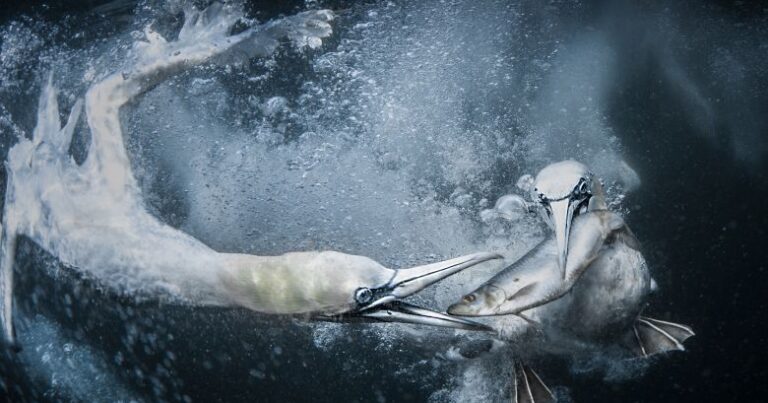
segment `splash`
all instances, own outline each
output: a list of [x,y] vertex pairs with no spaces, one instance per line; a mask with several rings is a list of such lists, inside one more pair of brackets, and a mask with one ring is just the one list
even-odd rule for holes
[[131,296],[147,295],[208,305],[225,305],[228,299],[215,278],[215,271],[221,268],[216,253],[195,238],[161,223],[145,211],[123,142],[119,111],[126,103],[183,67],[215,58],[222,60],[272,54],[279,38],[286,37],[300,47],[317,47],[319,38],[329,36],[331,14],[325,11],[309,12],[271,22],[230,36],[230,29],[239,16],[234,8],[215,4],[203,11],[187,8],[184,23],[176,41],[169,42],[148,27],[144,33],[145,40],[135,42],[125,70],[102,79],[88,89],[84,100],[91,141],[85,161],[78,166],[68,153],[81,108],[81,100],[75,103],[64,126],[60,123],[57,93],[50,76],[40,98],[36,126],[30,139],[23,137],[10,149],[7,162],[8,186],[5,197],[2,240],[2,280],[0,290],[3,302],[2,321],[6,338],[12,341],[11,318],[14,255],[17,235],[25,235],[67,264],[75,267],[105,286]]
[[[39,238],[75,266],[92,268],[94,276],[126,294],[196,299],[218,304],[217,295],[190,295],[185,282],[208,282],[212,250],[269,254],[298,250],[333,249],[372,257],[397,268],[479,250],[500,251],[513,260],[545,236],[539,221],[528,216],[514,222],[502,219],[482,220],[478,213],[513,189],[515,179],[563,156],[551,154],[554,147],[567,143],[567,156],[591,162],[605,178],[620,177],[613,169],[621,159],[621,148],[604,118],[605,89],[614,55],[601,34],[582,36],[564,44],[566,29],[557,23],[557,14],[541,9],[541,19],[531,19],[526,5],[490,1],[482,7],[458,2],[447,5],[411,4],[355,5],[341,17],[339,33],[320,53],[272,53],[278,43],[265,41],[260,51],[270,55],[249,65],[235,62],[252,55],[236,51],[222,56],[214,67],[195,69],[163,83],[125,109],[130,115],[121,121],[107,109],[110,101],[91,91],[93,101],[85,100],[89,118],[110,116],[94,125],[112,134],[124,127],[124,144],[105,144],[97,129],[90,133],[90,147],[107,152],[87,157],[78,170],[66,158],[48,165],[46,181],[39,182],[34,194],[15,193],[15,200],[32,201],[46,198],[68,215],[126,216],[122,226],[93,239],[87,249],[101,254],[82,253],[73,245],[85,240],[72,230],[67,244]],[[47,85],[36,138],[62,139],[73,135],[73,152],[88,133],[72,123],[61,137],[58,102],[72,107],[82,92],[80,87],[105,78],[104,73],[123,69],[118,51],[131,51],[129,62],[141,69],[174,54],[180,44],[199,44],[199,52],[210,51],[204,45],[223,41],[239,15],[228,8],[186,19],[176,42],[165,40],[163,23],[116,36],[84,50],[51,50],[53,56],[74,55],[84,62],[77,72],[48,61],[62,90],[61,97]],[[442,307],[489,277],[496,267],[489,266],[457,276],[424,296],[422,302]],[[62,197],[52,182],[74,187],[92,185],[90,170],[110,171],[109,180],[78,201]],[[150,235],[133,239],[126,249],[148,251],[130,256],[111,254],[112,231]],[[28,171],[23,167],[40,143],[22,139],[13,157],[17,179]],[[314,343],[325,350],[345,335],[337,325],[317,326]],[[320,47],[318,36],[299,34],[288,37],[296,46]],[[413,338],[402,330],[381,330],[384,348],[399,338]],[[461,382],[481,388],[488,371],[468,372]],[[5,31],[4,38],[19,38],[20,33]],[[180,247],[162,243],[170,235]],[[296,62],[286,69],[280,58]],[[134,167],[132,174],[114,165]],[[124,99],[137,91],[126,87]],[[19,42],[4,41],[4,50]],[[11,60],[30,56],[8,54]]]

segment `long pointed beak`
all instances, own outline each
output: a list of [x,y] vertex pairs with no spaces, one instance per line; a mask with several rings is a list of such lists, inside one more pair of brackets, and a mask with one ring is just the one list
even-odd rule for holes
[[408,303],[398,301],[379,306],[370,310],[367,310],[359,314],[360,317],[375,321],[407,323],[452,328],[475,331],[492,331],[492,328],[483,324],[462,318],[452,316],[416,306]]
[[574,206],[568,197],[566,199],[550,202],[548,207],[551,211],[551,219],[553,228],[555,233],[558,251],[558,264],[563,278],[565,278],[566,272],[566,264],[568,249],[568,243],[573,216]]
[[502,256],[494,253],[477,253],[457,258],[401,270],[396,270],[394,275],[385,288],[384,294],[358,310],[339,315],[320,315],[315,318],[322,320],[349,322],[362,321],[366,322],[375,321],[409,323],[469,330],[484,331],[489,331],[493,329],[480,323],[423,308],[399,300],[411,295],[449,276],[467,268],[489,260],[502,258]]
[[493,253],[477,253],[448,260],[411,268],[398,270],[390,282],[392,288],[391,295],[397,298],[403,298],[418,292],[427,287],[460,271],[470,267],[490,260],[503,258],[501,255]]

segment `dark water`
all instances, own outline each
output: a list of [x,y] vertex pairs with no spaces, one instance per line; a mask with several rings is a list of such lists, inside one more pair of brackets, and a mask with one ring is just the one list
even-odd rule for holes
[[[601,372],[575,375],[562,363],[549,368],[550,384],[566,386],[569,397],[576,402],[766,401],[767,360],[766,340],[768,185],[765,174],[768,149],[768,5],[749,2],[651,2],[635,4],[628,2],[519,2],[521,29],[490,18],[499,2],[470,6],[453,3],[435,4],[434,22],[416,11],[391,14],[389,24],[438,24],[448,11],[464,12],[465,40],[503,42],[504,38],[479,29],[490,19],[488,26],[520,33],[521,44],[504,49],[520,58],[521,77],[530,73],[532,86],[547,87],[546,78],[563,69],[564,78],[601,86],[598,130],[608,128],[621,145],[611,149],[636,170],[643,183],[638,191],[629,193],[622,204],[661,290],[654,298],[647,313],[692,325],[698,335],[686,343],[687,351],[658,358],[644,373],[608,383]],[[28,241],[20,246],[17,267],[17,310],[22,313],[21,328],[54,341],[47,362],[32,364],[6,352],[0,369],[3,391],[11,401],[116,400],[134,396],[150,400],[255,401],[426,401],[436,391],[450,386],[455,372],[449,361],[435,361],[435,342],[395,337],[383,343],[380,335],[355,327],[337,338],[328,349],[317,348],[314,330],[294,320],[259,317],[242,310],[197,309],[132,302],[103,291],[65,267],[56,278],[41,268],[57,264],[54,259]],[[65,77],[77,76],[57,57],[66,46],[79,64],[89,56],[76,53],[103,37],[113,38],[142,25],[138,20],[160,19],[170,31],[177,23],[153,3],[92,1],[76,2],[29,2],[2,5],[2,57],[18,50],[19,43],[8,44],[14,29],[30,30],[41,43],[29,43],[29,53],[4,60],[0,96],[3,157],[13,141],[13,128],[30,132],[33,126],[40,79],[51,65]],[[452,44],[447,49],[462,70],[447,77],[464,81],[462,130],[526,131],[527,124],[496,123],[489,115],[513,120],[508,109],[532,101],[535,106],[516,113],[524,115],[557,114],[560,99],[571,95],[553,90],[550,101],[538,88],[517,94],[518,86],[485,86],[496,77],[469,62],[478,44]],[[182,196],[174,166],[163,165],[141,140],[142,105],[137,116],[129,119],[132,157],[158,168],[159,173],[146,181],[151,206],[160,217],[226,249],[259,252],[277,252],[292,235],[254,235],[246,242],[204,234]],[[587,152],[566,140],[546,142],[532,158],[504,157],[505,147],[521,139],[547,135],[517,133],[495,149],[494,162],[482,168],[479,176],[492,184],[485,188],[461,183],[473,195],[484,193],[491,200],[511,190],[514,178],[545,161],[567,157],[588,158]],[[305,93],[300,84],[314,78],[303,57],[287,52],[276,57],[284,70],[255,88],[241,89],[237,81],[222,84],[231,94],[251,90],[291,97]],[[570,38],[598,33],[602,39],[584,48],[612,61],[600,78],[567,74],[574,64],[545,55]],[[263,20],[307,8],[302,2],[273,4],[255,2],[245,5],[251,15]],[[342,33],[379,5],[338,2],[319,5],[353,13],[338,22]],[[288,123],[282,134],[288,142],[316,123],[290,117],[268,124]],[[451,204],[452,179],[446,174],[436,178],[425,175],[441,197]],[[380,253],[382,262],[395,250],[370,251],[366,243],[357,244],[352,233],[341,245],[361,252]],[[576,115],[552,118],[559,129],[595,129],[591,124],[569,123]],[[318,121],[335,129],[342,117],[330,113]],[[573,133],[574,142],[582,144],[607,138]],[[386,60],[392,50],[381,44],[381,54],[370,54]],[[280,246],[250,246],[266,239]],[[67,91],[82,91],[82,84],[71,84]],[[416,120],[421,130],[435,122]],[[106,394],[98,385],[116,385]],[[338,47],[337,36],[325,48]],[[399,39],[413,32],[404,27]]]

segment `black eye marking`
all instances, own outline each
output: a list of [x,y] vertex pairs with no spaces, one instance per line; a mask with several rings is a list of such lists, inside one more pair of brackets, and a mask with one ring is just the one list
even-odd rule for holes
[[363,287],[362,288],[358,288],[355,292],[355,296],[354,296],[357,303],[361,304],[365,304],[371,301],[372,297],[373,297],[373,293],[369,288]]
[[583,196],[589,195],[589,187],[588,182],[586,178],[582,178],[579,182],[574,188],[571,195],[572,198],[576,197],[577,198]]

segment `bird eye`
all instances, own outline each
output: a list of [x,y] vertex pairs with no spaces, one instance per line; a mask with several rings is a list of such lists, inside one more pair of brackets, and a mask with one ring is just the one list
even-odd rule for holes
[[475,301],[476,300],[476,296],[473,294],[468,294],[463,298],[464,302],[469,303],[471,303]]
[[577,193],[583,195],[588,193],[588,186],[586,181],[584,180],[583,179],[577,187]]
[[355,293],[355,299],[357,303],[361,304],[365,304],[371,301],[372,297],[373,297],[373,293],[369,288],[363,287],[358,289],[357,289]]

